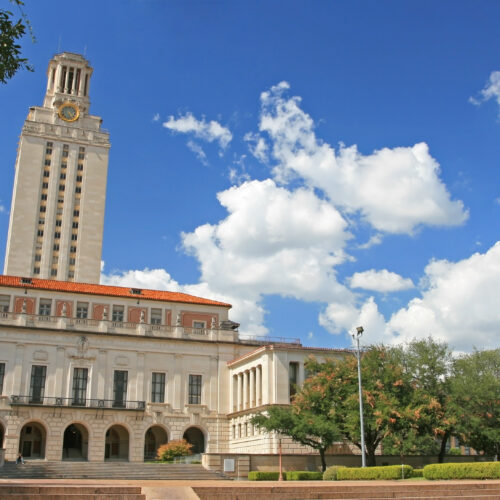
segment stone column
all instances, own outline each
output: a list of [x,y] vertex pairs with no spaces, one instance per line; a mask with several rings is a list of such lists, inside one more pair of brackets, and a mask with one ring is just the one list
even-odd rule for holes
[[256,406],[255,387],[255,368],[251,368],[249,373],[250,381],[250,392],[249,405],[250,407],[254,407]]
[[242,408],[243,394],[242,383],[242,373],[237,374],[237,382],[238,380],[237,387],[237,409],[239,412]]
[[259,365],[256,368],[256,405],[259,406],[262,404],[262,367],[263,366]]
[[242,375],[243,377],[243,409],[249,408],[248,407],[248,372],[244,371]]
[[55,379],[54,396],[59,397],[63,397],[63,390],[62,383],[63,379],[64,361],[65,348],[58,345],[57,350],[56,356]]
[[[97,373],[93,375],[93,387],[92,392],[95,398],[100,399],[106,399],[106,383],[107,379],[106,375],[107,367],[107,350],[99,350],[98,355],[96,370]],[[113,382],[111,379],[110,386]]]

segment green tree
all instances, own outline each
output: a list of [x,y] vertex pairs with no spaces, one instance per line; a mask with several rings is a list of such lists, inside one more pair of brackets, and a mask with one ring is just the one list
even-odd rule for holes
[[458,416],[457,423],[457,429],[461,442],[489,455],[494,455],[497,459],[500,452],[500,349],[492,350],[477,351],[459,358],[455,361],[453,369],[452,389],[454,396],[454,404]]
[[[443,342],[437,342],[430,337],[423,340],[414,340],[403,346],[395,347],[394,352],[399,361],[410,380],[414,389],[412,405],[415,419],[412,426],[406,429],[399,435],[389,436],[384,441],[384,450],[390,453],[398,449],[405,454],[438,454],[438,461],[443,463],[446,452],[446,443],[455,430],[456,418],[451,390],[450,373],[453,360],[451,352],[447,344]],[[404,438],[404,442],[398,441]]]
[[21,52],[21,47],[18,42],[25,34],[28,29],[32,37],[32,42],[34,39],[30,23],[22,9],[24,3],[20,0],[8,0],[13,4],[18,7],[20,15],[19,19],[15,20],[13,12],[5,9],[0,9],[0,82],[5,83],[20,69],[24,68],[29,71],[33,71],[33,67],[29,64],[27,59],[22,57]]
[[319,375],[307,380],[302,388],[295,396],[290,406],[272,406],[266,412],[255,415],[251,420],[252,424],[269,432],[276,432],[291,437],[294,441],[312,448],[318,451],[321,457],[322,471],[326,470],[325,452],[334,443],[341,440],[341,435],[330,409],[330,398],[325,396],[325,387],[319,383]]

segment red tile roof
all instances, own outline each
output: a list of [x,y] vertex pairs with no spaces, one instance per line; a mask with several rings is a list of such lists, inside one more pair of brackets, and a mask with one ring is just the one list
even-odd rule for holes
[[[106,296],[121,297],[159,301],[178,302],[182,303],[219,306],[230,308],[231,304],[216,301],[198,297],[178,292],[173,292],[157,290],[142,289],[131,287],[123,287],[61,281],[32,278],[24,278],[13,276],[0,275],[0,286],[4,286],[16,288],[44,290],[69,293],[75,293]],[[132,290],[140,290],[140,293],[133,293]],[[27,284],[26,280],[31,280]]]

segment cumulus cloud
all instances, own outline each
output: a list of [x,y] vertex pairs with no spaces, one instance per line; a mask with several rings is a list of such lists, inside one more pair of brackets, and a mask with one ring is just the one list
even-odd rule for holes
[[275,179],[285,184],[292,179],[301,178],[308,186],[321,190],[336,205],[349,212],[359,212],[363,219],[372,225],[376,230],[391,233],[412,233],[418,225],[449,226],[461,224],[467,219],[467,213],[461,201],[452,201],[446,188],[439,177],[439,165],[429,154],[428,146],[423,142],[410,147],[385,148],[363,156],[355,145],[348,147],[341,145],[337,153],[331,146],[316,137],[313,119],[300,108],[301,98],[285,96],[289,86],[285,81],[261,94],[261,106],[260,131],[268,135],[272,143],[272,157],[278,162],[272,171]]
[[218,142],[221,148],[225,149],[232,140],[232,134],[229,129],[223,126],[216,121],[212,120],[208,122],[203,117],[200,121],[194,117],[192,113],[189,112],[184,115],[177,118],[170,116],[167,121],[163,123],[163,127],[179,133],[191,134],[200,139],[210,142]]
[[475,98],[473,97],[469,98],[470,102],[476,105],[480,104],[491,99],[495,100],[499,106],[499,115],[500,113],[500,71],[493,71],[490,75],[489,80],[485,86],[480,92],[479,98]]
[[365,342],[370,343],[382,342],[389,343],[409,341],[414,338],[421,339],[430,336],[438,340],[447,342],[457,351],[470,351],[473,347],[482,348],[499,348],[500,339],[497,334],[500,323],[500,310],[498,306],[498,284],[500,280],[500,240],[485,253],[477,253],[456,263],[445,260],[433,260],[426,266],[420,296],[413,299],[404,307],[397,311],[386,322],[372,296],[359,307],[353,301],[340,304],[330,304],[320,316],[320,323],[333,333],[338,333],[344,329],[350,331],[360,323],[365,327]]
[[196,157],[205,165],[208,165],[208,161],[205,153],[201,146],[193,141],[189,140],[187,143],[188,148],[195,153]]
[[392,292],[410,289],[414,287],[414,285],[411,279],[406,279],[395,273],[384,269],[379,271],[372,269],[367,271],[354,273],[348,280],[351,288],[358,288],[380,292]]
[[264,163],[268,161],[268,146],[264,138],[256,134],[250,132],[244,135],[244,140],[248,142],[249,149],[255,158]]

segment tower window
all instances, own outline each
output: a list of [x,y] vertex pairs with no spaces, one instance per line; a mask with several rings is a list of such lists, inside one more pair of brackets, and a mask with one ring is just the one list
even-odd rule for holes
[[45,170],[43,174],[44,177],[48,177],[50,176],[50,172],[47,170]]
[[51,271],[51,276],[57,276],[57,268],[52,268]]
[[52,149],[47,147],[46,150],[46,154],[49,155],[52,153]]
[[43,230],[38,230],[37,232],[37,236],[41,237],[42,235],[43,237]]
[[46,212],[46,207],[44,206],[40,206],[40,212]]
[[55,232],[54,234],[54,238],[56,239],[60,239],[61,235],[61,233],[59,232]]
[[71,238],[72,241],[76,241],[77,239],[77,234],[73,234],[72,233]]
[[41,200],[47,200],[47,194],[42,194],[41,196]]
[[75,265],[76,261],[76,259],[74,258],[70,258],[69,260],[69,264],[71,265]]
[[78,222],[73,222],[72,225],[73,228],[78,228]]
[[62,154],[63,158],[69,157],[68,156],[69,152],[66,150],[64,150]]
[[62,225],[62,220],[56,220],[55,224],[57,228],[58,227],[61,227]]
[[84,159],[85,155],[83,152],[80,152],[78,155],[78,159]]
[[66,173],[61,173],[60,175],[60,179],[64,179],[62,180],[66,179]]
[[78,217],[79,215],[79,210],[74,210],[73,215],[74,217]]
[[45,162],[45,166],[49,166],[51,165],[51,161],[50,159],[46,159]]
[[39,274],[40,272],[40,268],[38,267],[34,267],[34,274]]
[[79,186],[78,185],[75,189],[75,193],[81,193],[81,187]]
[[46,145],[47,148],[52,148],[53,144],[52,142],[47,142]]
[[79,171],[83,171],[83,164],[78,164],[77,170]]
[[70,253],[76,253],[77,248],[75,247],[77,246],[71,246],[70,249]]
[[59,244],[54,244],[53,247],[53,251],[59,251]]
[[61,184],[60,186],[59,184],[59,191],[63,191],[65,190],[65,186]]
[[36,254],[35,257],[35,262],[40,262],[41,260],[41,256],[40,254]]
[[42,184],[42,188],[44,189],[48,189],[48,184],[47,182],[43,182]]
[[82,182],[82,178],[84,177],[81,176],[77,176],[76,181],[78,182]]

